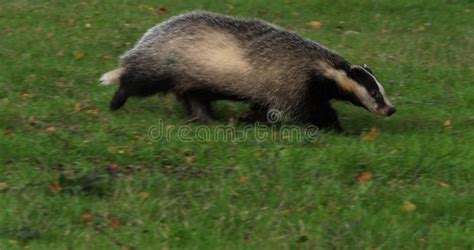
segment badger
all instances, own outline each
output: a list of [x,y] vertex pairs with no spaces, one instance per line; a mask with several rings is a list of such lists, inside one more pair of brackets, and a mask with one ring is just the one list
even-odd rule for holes
[[391,116],[396,110],[387,97],[384,89],[367,65],[352,65],[338,54],[318,43],[306,39],[280,27],[258,19],[244,19],[203,11],[194,11],[173,17],[149,29],[133,48],[124,53],[120,58],[120,66],[102,76],[100,80],[104,85],[119,84],[119,88],[115,93],[110,103],[111,110],[116,110],[123,106],[129,97],[144,97],[159,93],[173,93],[183,104],[190,118],[194,120],[206,121],[213,120],[212,103],[217,100],[229,100],[242,101],[250,104],[253,116],[260,117],[271,109],[279,110],[295,120],[315,125],[322,129],[342,130],[336,111],[331,106],[332,100],[347,101],[382,116]]

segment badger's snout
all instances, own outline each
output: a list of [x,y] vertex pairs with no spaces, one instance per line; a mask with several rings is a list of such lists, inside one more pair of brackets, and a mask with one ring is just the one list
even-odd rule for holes
[[389,107],[386,113],[386,115],[387,117],[393,115],[395,112],[396,114],[396,108],[392,106],[390,107]]
[[395,107],[390,105],[389,107],[388,105],[381,108],[378,108],[373,112],[381,116],[389,117],[395,113],[396,113],[396,109]]
[[388,106],[384,107],[381,111],[383,112],[381,112],[383,116],[387,116],[388,117],[396,113],[394,112],[397,112],[397,109],[393,106]]

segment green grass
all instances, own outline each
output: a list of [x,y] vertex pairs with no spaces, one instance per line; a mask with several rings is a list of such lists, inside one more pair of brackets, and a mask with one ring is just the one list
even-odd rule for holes
[[[432,1],[428,0],[394,1],[262,1],[216,1],[206,0],[184,1],[89,1],[85,4],[70,0],[0,0],[0,249],[103,249],[118,248],[121,243],[141,249],[272,248],[335,249],[474,249],[474,26],[474,5],[472,1]],[[287,28],[336,50],[353,63],[371,65],[399,111],[389,119],[376,117],[364,110],[345,104],[337,104],[342,123],[352,136],[323,133],[317,142],[294,141],[284,138],[259,142],[254,138],[242,141],[181,142],[175,132],[169,142],[147,140],[147,130],[161,120],[165,126],[186,126],[183,110],[171,96],[129,101],[119,112],[108,112],[108,103],[115,89],[99,86],[97,80],[101,74],[116,67],[118,56],[133,45],[148,28],[173,15],[193,9],[202,9],[242,16],[259,17]],[[218,106],[220,121],[205,126],[215,128],[222,124],[234,124],[233,119],[247,106],[222,101]],[[358,184],[356,176],[364,172],[373,173],[373,177],[365,184]],[[378,137],[372,141],[365,140],[364,135],[373,127],[378,128]],[[306,23],[316,20],[323,22],[320,30],[311,29]],[[192,134],[204,124],[191,124]],[[159,14],[159,7],[166,7],[169,13]],[[452,126],[443,126],[448,119]]]

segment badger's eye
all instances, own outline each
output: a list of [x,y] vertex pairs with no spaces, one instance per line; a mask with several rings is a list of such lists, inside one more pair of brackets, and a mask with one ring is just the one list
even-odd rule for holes
[[370,93],[372,97],[377,98],[379,98],[381,96],[379,92],[377,91],[371,91]]

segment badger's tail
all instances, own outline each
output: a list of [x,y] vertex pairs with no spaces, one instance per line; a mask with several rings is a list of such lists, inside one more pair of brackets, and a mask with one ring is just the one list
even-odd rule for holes
[[115,69],[104,74],[100,79],[102,85],[110,85],[118,83],[120,78],[124,72],[124,68],[122,67],[118,67],[120,68]]

